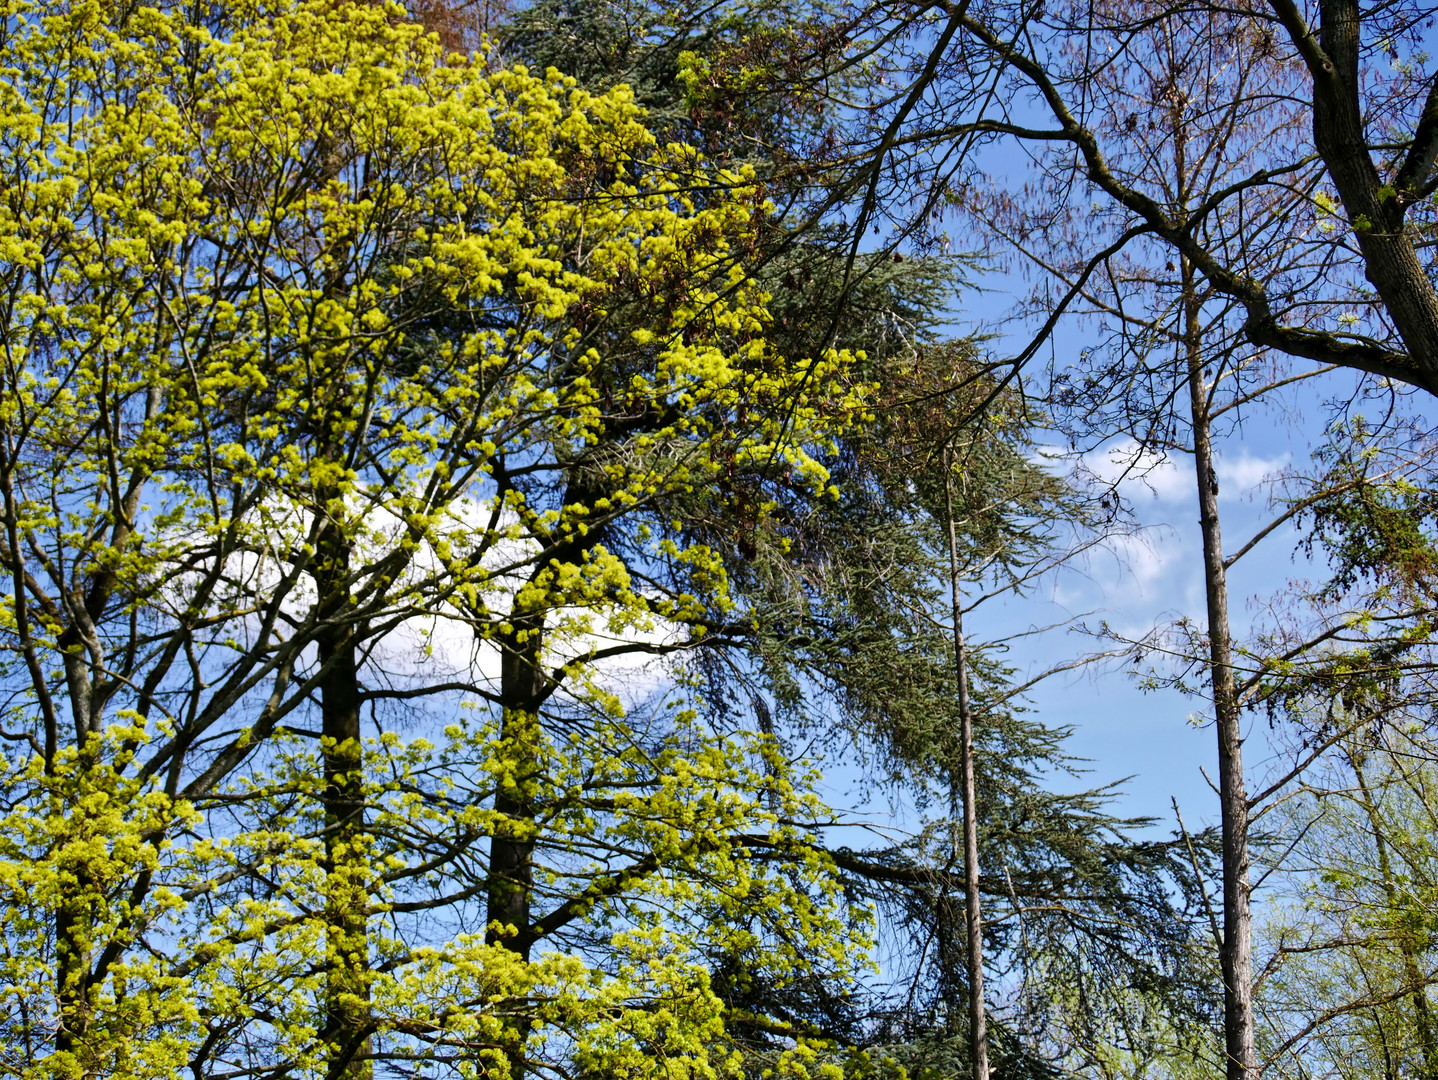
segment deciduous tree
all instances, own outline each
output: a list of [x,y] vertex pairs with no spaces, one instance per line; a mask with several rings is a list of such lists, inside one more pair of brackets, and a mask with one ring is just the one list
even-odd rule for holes
[[[413,1060],[497,1075],[559,1066],[712,1074],[727,1067],[720,1010],[693,952],[705,941],[795,970],[846,971],[853,949],[830,870],[802,853],[779,872],[745,853],[800,848],[820,809],[765,739],[725,739],[677,705],[636,726],[595,674],[596,633],[662,652],[720,628],[728,605],[723,565],[706,546],[667,534],[674,498],[704,499],[721,477],[764,469],[796,488],[825,483],[813,451],[851,420],[861,395],[839,384],[849,356],[788,359],[767,344],[765,303],[740,270],[763,205],[742,174],[712,174],[693,150],[657,146],[624,90],[594,97],[562,79],[450,58],[396,7],[320,3],[202,10],[14,3],[4,10],[4,366],[1,468],[9,687],[4,927],[7,1061],[35,1076],[309,1073],[354,1079]],[[432,641],[459,631],[478,657],[436,678],[396,645],[426,625]],[[450,714],[402,740],[399,708]],[[751,929],[737,938],[694,913],[744,912]],[[806,926],[798,940],[768,912],[777,906]],[[547,870],[526,862],[542,843],[558,855]],[[499,658],[498,689],[483,676],[487,657]],[[461,700],[496,706],[466,721]]]

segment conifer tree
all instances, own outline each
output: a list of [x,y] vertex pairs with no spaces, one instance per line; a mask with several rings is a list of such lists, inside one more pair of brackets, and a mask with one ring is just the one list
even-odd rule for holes
[[[1027,460],[1024,413],[968,344],[943,344],[943,323],[965,263],[937,257],[851,256],[848,231],[802,226],[802,215],[779,210],[823,200],[789,156],[822,137],[833,117],[820,110],[795,128],[775,123],[789,97],[737,92],[721,101],[695,95],[685,76],[749,48],[756,57],[777,42],[801,43],[818,30],[817,13],[759,4],[692,27],[636,4],[555,3],[528,8],[501,37],[507,54],[583,72],[595,87],[632,79],[656,115],[721,157],[750,161],[780,197],[756,276],[772,294],[779,339],[808,346],[828,339],[866,355],[860,371],[881,387],[874,422],[844,435],[826,463],[836,487],[833,499],[778,498],[760,515],[767,492],[735,486],[730,518],[713,521],[702,536],[727,558],[741,613],[736,641],[694,652],[691,664],[736,717],[793,739],[819,738],[837,755],[864,754],[876,777],[930,792],[927,776],[959,776],[959,688],[942,620],[949,577],[939,432],[953,430],[963,443],[960,539],[963,582],[1001,588],[1019,582],[1054,555],[1056,539],[1087,517],[1081,501]],[[1195,888],[1185,857],[1162,844],[1134,844],[1122,835],[1132,825],[1104,814],[1100,793],[1053,798],[1035,791],[1038,771],[1065,768],[1060,737],[1016,708],[1008,673],[978,652],[975,692],[979,861],[999,868],[979,880],[980,891],[1007,911],[1064,896],[1075,905],[1063,919],[1032,917],[1026,939],[992,930],[985,942],[999,963],[1046,967],[1055,988],[1085,963],[1171,988],[1171,1005],[1205,1016],[1205,991],[1184,973],[1189,923],[1164,890]],[[790,988],[723,967],[722,991],[756,1055],[774,1052],[775,1036],[810,1030],[840,1042],[904,1043],[913,1064],[953,1059],[941,1046],[972,1028],[961,1016],[971,978],[964,970],[963,883],[951,849],[939,851],[929,832],[911,843],[874,851],[829,853],[853,885],[932,944],[912,976],[924,1006],[895,1011],[878,1000],[845,1002],[820,984]],[[1033,1069],[1056,1044],[1022,1037],[1018,1018],[997,1030],[1004,1073]],[[1022,1006],[1038,1031],[1047,1006],[1041,992]],[[1132,938],[1095,929],[1118,918],[1135,929]],[[793,66],[824,50],[793,49]]]

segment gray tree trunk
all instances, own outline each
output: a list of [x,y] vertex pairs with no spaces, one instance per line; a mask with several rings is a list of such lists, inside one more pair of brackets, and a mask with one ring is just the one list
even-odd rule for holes
[[1203,565],[1208,627],[1210,681],[1218,740],[1223,896],[1223,938],[1220,957],[1224,989],[1224,1018],[1227,1080],[1257,1080],[1253,1006],[1248,832],[1249,814],[1242,759],[1242,736],[1232,660],[1228,594],[1218,508],[1218,482],[1214,471],[1210,424],[1209,388],[1205,375],[1201,331],[1201,305],[1192,264],[1182,259],[1183,343],[1188,380],[1203,551]]

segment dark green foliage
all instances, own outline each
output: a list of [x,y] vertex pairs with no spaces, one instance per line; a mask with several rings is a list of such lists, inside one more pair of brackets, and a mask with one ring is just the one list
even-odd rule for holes
[[[731,1008],[730,1029],[751,1054],[756,1075],[785,1041],[804,1034],[874,1050],[850,1071],[881,1076],[886,1058],[916,1077],[953,1077],[967,1068],[963,897],[952,802],[958,726],[952,648],[946,623],[943,447],[958,450],[959,548],[971,590],[1015,588],[1091,526],[1085,501],[1035,463],[1023,402],[989,375],[976,345],[943,341],[947,310],[968,267],[962,260],[852,253],[852,235],[839,223],[790,227],[782,207],[814,202],[803,175],[787,168],[802,145],[823,138],[828,116],[761,93],[697,100],[680,68],[748,49],[758,54],[789,33],[800,66],[811,34],[803,9],[782,2],[675,14],[635,0],[539,0],[500,34],[506,58],[561,69],[594,88],[628,81],[665,138],[691,140],[718,162],[754,162],[781,206],[752,264],[772,299],[770,340],[781,354],[806,357],[831,344],[867,354],[862,377],[877,387],[874,413],[826,454],[834,495],[818,499],[789,482],[783,462],[743,474],[664,508],[672,528],[723,553],[737,607],[688,661],[721,721],[755,725],[795,747],[820,745],[832,760],[857,761],[871,793],[899,790],[934,817],[919,834],[900,844],[831,852],[856,901],[874,904],[901,946],[883,958],[887,985],[865,988],[790,980],[729,955],[711,957],[714,985]],[[1062,747],[1066,734],[1025,711],[1001,652],[978,648],[972,657],[984,902],[1000,915],[985,931],[985,951],[1010,1003],[994,1022],[993,1051],[997,1080],[1046,1080],[1077,1041],[1099,1039],[1103,1011],[1158,1007],[1192,1025],[1213,1022],[1212,979],[1190,962],[1198,895],[1187,851],[1173,844],[1130,839],[1145,823],[1108,814],[1108,789],[1058,795],[1053,788],[1079,774]]]
[[[746,603],[747,653],[702,653],[696,661],[711,684],[711,700],[728,701],[794,741],[820,741],[837,757],[863,755],[876,784],[901,786],[909,799],[941,816],[918,836],[893,848],[833,853],[856,895],[875,904],[907,947],[886,958],[889,990],[845,1000],[851,1015],[839,1022],[828,1008],[807,1018],[828,1036],[847,1042],[859,1012],[867,1044],[933,1069],[950,1060],[965,1028],[964,921],[952,778],[957,766],[957,699],[950,639],[943,621],[943,536],[934,510],[937,488],[927,444],[943,425],[902,420],[901,412],[923,394],[890,377],[897,403],[845,443],[830,461],[837,498],[778,510],[766,518],[748,557],[736,560],[733,576]],[[1106,811],[1107,789],[1060,795],[1053,789],[1078,774],[1063,749],[1066,730],[1045,725],[1012,696],[1013,673],[998,654],[979,648],[973,656],[980,846],[986,907],[999,915],[985,932],[986,955],[1001,980],[1023,986],[995,1027],[997,1075],[1041,1076],[1062,1038],[1098,1042],[1106,1015],[1158,1000],[1167,1014],[1204,1029],[1214,1022],[1213,978],[1193,957],[1201,899],[1186,850],[1171,842],[1135,842],[1130,835],[1149,822],[1119,819]],[[960,549],[973,589],[1017,583],[1084,519],[1082,503],[1031,461],[1019,422],[995,423],[967,425]],[[930,345],[927,354],[949,364],[949,381],[986,392],[969,350]],[[796,1016],[793,1007],[751,982],[743,997],[745,1011]]]
[[[1438,590],[1438,551],[1432,527],[1438,516],[1438,493],[1432,486],[1434,477],[1428,470],[1394,469],[1392,452],[1383,453],[1385,441],[1391,446],[1396,433],[1380,429],[1358,417],[1334,428],[1329,444],[1319,451],[1319,460],[1327,469],[1318,482],[1320,495],[1306,514],[1311,526],[1301,545],[1306,554],[1325,553],[1335,572],[1325,591],[1332,595],[1346,594],[1364,581],[1415,590],[1430,597]],[[1413,449],[1408,440],[1427,441],[1420,433],[1402,432],[1405,455]]]
[[[802,163],[811,144],[832,136],[832,118],[824,96],[802,92],[803,85],[822,79],[825,31],[821,6],[786,0],[665,7],[641,0],[540,0],[516,13],[498,34],[505,59],[515,59],[537,68],[555,67],[592,89],[605,89],[622,83],[631,87],[660,140],[684,141],[702,150],[720,165],[751,163],[771,176],[790,162]],[[773,80],[752,79],[753,93],[729,87],[721,93],[709,92],[705,71],[715,62],[743,65],[746,61],[784,64],[791,89],[781,95],[766,88]]]

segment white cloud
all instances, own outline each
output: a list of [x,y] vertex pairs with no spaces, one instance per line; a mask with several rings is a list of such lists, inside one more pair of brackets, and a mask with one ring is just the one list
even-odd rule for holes
[[[1141,506],[1145,501],[1178,504],[1192,502],[1194,479],[1190,458],[1178,458],[1144,447],[1134,439],[1127,438],[1085,454],[1080,460],[1081,466],[1100,483],[1115,487],[1126,501]],[[1215,453],[1215,468],[1219,477],[1220,499],[1249,499],[1264,483],[1282,470],[1292,458],[1288,453],[1270,457],[1255,456],[1241,448],[1235,454]]]
[[1256,457],[1241,449],[1232,461],[1224,454],[1217,454],[1215,467],[1218,474],[1220,486],[1220,498],[1247,498],[1254,494],[1258,488],[1285,468],[1291,462],[1291,453],[1285,453],[1272,457]]
[[1184,545],[1171,535],[1157,535],[1152,530],[1143,533],[1118,535],[1111,538],[1108,544],[1122,568],[1120,576],[1136,582],[1142,588],[1172,578],[1174,562],[1182,560]]
[[1166,502],[1179,500],[1187,496],[1192,486],[1191,476],[1169,457],[1159,452],[1144,447],[1135,440],[1129,438],[1085,454],[1081,459],[1081,467],[1092,475],[1099,483],[1116,488],[1124,499],[1135,502],[1145,498]]
[[1197,573],[1196,540],[1169,526],[1160,525],[1111,535],[1055,575],[1048,600],[1069,612],[1100,612],[1106,618],[1121,617],[1127,621],[1149,622],[1162,611],[1187,610],[1199,595]]

